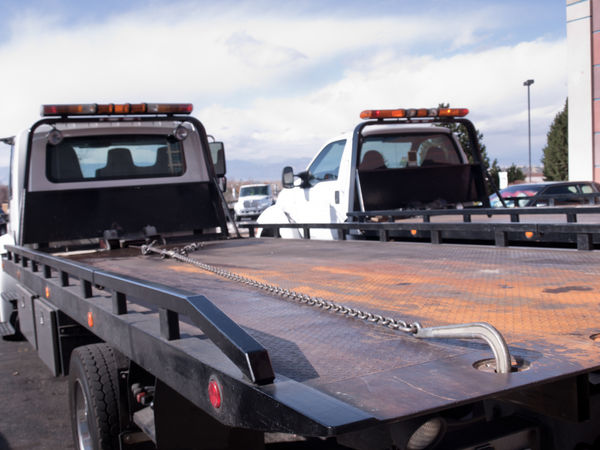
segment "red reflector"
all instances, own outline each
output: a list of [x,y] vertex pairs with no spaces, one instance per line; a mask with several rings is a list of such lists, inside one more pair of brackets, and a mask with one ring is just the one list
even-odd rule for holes
[[212,406],[216,409],[220,408],[222,401],[221,396],[221,392],[219,384],[215,379],[210,379],[208,386],[208,393],[210,402]]

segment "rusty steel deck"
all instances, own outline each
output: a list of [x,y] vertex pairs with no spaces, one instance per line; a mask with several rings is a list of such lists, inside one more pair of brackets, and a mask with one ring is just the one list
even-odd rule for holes
[[514,358],[525,361],[522,371],[503,375],[475,370],[472,364],[492,356],[488,347],[482,343],[453,340],[419,340],[406,334],[273,296],[258,289],[234,283],[191,265],[155,256],[143,256],[129,249],[75,257],[80,261],[104,269],[181,288],[205,295],[267,348],[277,374],[309,385],[362,409],[383,420],[409,416],[511,391],[523,386],[554,380],[600,368],[600,343],[590,338],[600,331],[600,252],[579,252],[572,250],[525,249],[405,243],[299,241],[267,239],[245,239],[207,243],[190,257],[241,275],[379,314],[431,326],[472,322],[489,322],[503,334]]

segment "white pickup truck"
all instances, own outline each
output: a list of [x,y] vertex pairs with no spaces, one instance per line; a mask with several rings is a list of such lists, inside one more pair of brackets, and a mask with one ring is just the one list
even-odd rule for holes
[[[305,171],[295,174],[290,166],[284,168],[282,178],[284,188],[275,204],[260,215],[257,222],[262,224],[287,223],[344,223],[349,212],[389,210],[458,208],[478,205],[489,206],[484,180],[484,174],[477,145],[472,145],[474,162],[470,164],[457,139],[447,127],[434,126],[436,122],[453,121],[473,129],[471,122],[462,118],[468,113],[468,109],[446,108],[424,109],[370,110],[361,112],[361,119],[371,119],[357,125],[353,131],[332,139],[318,152]],[[311,232],[311,238],[336,240],[338,231],[330,229],[316,229]],[[302,229],[281,228],[281,237],[292,238],[302,237]]]

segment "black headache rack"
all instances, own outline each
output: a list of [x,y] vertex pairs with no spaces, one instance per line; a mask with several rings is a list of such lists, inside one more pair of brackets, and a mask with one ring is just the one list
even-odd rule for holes
[[[259,224],[255,222],[240,223],[238,227],[247,228],[252,238],[257,227],[274,231],[270,235],[279,236],[279,230],[284,228],[299,229],[302,237],[306,239],[310,238],[310,229],[325,229],[338,230],[338,239],[377,239],[381,241],[388,241],[392,239],[407,240],[427,240],[437,245],[444,242],[461,243],[489,243],[498,246],[518,245],[533,246],[575,246],[580,250],[592,250],[600,244],[600,206],[592,207],[535,208],[480,208],[464,209],[350,212],[346,223],[327,223]],[[533,222],[521,222],[529,215],[541,218]],[[510,220],[511,222],[492,220],[493,216]],[[479,216],[481,222],[473,222],[473,218]],[[431,222],[436,217],[441,220]]]
[[[109,232],[110,239],[141,240],[145,238],[144,227],[151,226],[161,235],[188,232],[199,233],[207,229],[220,228],[219,237],[228,237],[225,214],[222,206],[224,199],[220,190],[211,160],[205,129],[199,120],[191,115],[165,115],[123,116],[47,117],[36,122],[29,131],[24,182],[22,186],[25,193],[21,242],[28,244],[47,244],[51,242],[106,238]],[[43,125],[53,126],[57,124],[76,123],[149,122],[158,120],[180,121],[192,123],[199,134],[202,145],[203,158],[207,163],[209,181],[203,181],[154,185],[135,183],[129,186],[28,192],[30,165],[33,139],[36,129]],[[131,205],[136,207],[137,214],[131,215]],[[48,220],[53,224],[48,226]]]
[[[30,302],[41,301],[50,308],[65,314],[157,378],[156,403],[160,397],[159,389],[175,392],[226,426],[254,430],[326,437],[374,426],[378,421],[367,413],[308,386],[273,372],[267,350],[249,335],[205,297],[169,287],[96,269],[90,266],[19,246],[7,246],[3,261],[3,270],[26,287]],[[212,407],[208,393],[209,382],[216,379],[220,384],[223,402],[218,410]],[[180,315],[184,315],[193,323],[195,332],[180,332]],[[136,300],[155,306],[159,312],[136,309]],[[56,355],[57,360],[65,355]]]
[[[393,209],[406,207],[413,204],[428,204],[441,201],[451,204],[471,204],[476,201],[486,207],[490,206],[485,180],[487,179],[497,192],[495,185],[484,167],[475,127],[470,120],[459,117],[407,117],[403,118],[369,120],[358,124],[353,131],[352,161],[357,168],[364,137],[362,133],[364,128],[398,124],[412,125],[419,124],[445,124],[454,123],[462,126],[466,129],[473,163],[444,165],[436,167],[408,167],[396,169],[374,170],[364,170],[359,168],[351,173],[351,208],[355,211],[374,209]],[[424,178],[436,182],[423,183]]]

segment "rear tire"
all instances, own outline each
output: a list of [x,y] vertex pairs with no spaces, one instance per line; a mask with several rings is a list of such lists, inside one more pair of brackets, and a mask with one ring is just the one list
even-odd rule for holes
[[120,448],[119,442],[118,389],[118,369],[117,358],[113,349],[105,344],[96,344],[76,348],[72,353],[70,362],[68,391],[71,423],[74,441],[76,448],[82,450],[116,450]]

